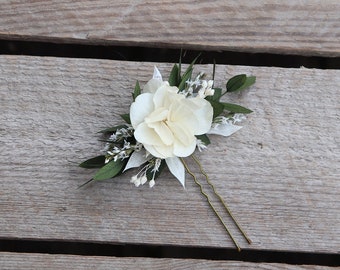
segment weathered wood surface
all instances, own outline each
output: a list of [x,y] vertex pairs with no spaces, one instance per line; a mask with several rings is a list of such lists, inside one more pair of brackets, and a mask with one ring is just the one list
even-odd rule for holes
[[200,1],[176,0],[149,1],[143,0],[109,1],[105,0],[91,1],[50,0],[48,1],[6,1],[1,4],[0,15],[0,37],[7,39],[17,38],[21,39],[64,42],[76,42],[112,44],[193,48],[208,50],[231,50],[252,52],[266,52],[311,55],[340,56],[340,2],[336,0],[312,0],[294,1],[262,0],[250,1],[246,0],[232,1]]
[[[91,177],[93,173],[77,167],[74,163],[98,154],[103,147],[96,132],[105,127],[122,122],[118,114],[128,112],[131,101],[131,92],[137,78],[144,84],[153,73],[153,63],[120,62],[116,61],[14,56],[0,56],[0,239],[59,239],[104,242],[157,244],[214,247],[233,247],[232,243],[190,177],[188,175],[186,191],[167,171],[152,190],[147,186],[137,188],[128,182],[133,171],[113,181],[106,181],[77,190],[78,186]],[[242,94],[233,94],[229,100],[251,108],[255,111],[244,124],[244,128],[230,138],[212,137],[213,142],[204,154],[199,155],[202,163],[222,196],[228,202],[254,243],[249,247],[235,229],[231,228],[243,248],[338,253],[340,248],[339,150],[339,102],[340,70],[291,69],[237,66],[217,66],[216,85],[223,85],[226,78],[241,73],[257,75],[256,85]],[[171,64],[158,64],[165,78],[171,69]],[[211,72],[211,66],[197,66],[197,70]],[[194,171],[199,173],[194,164],[189,162]]]
[[264,269],[268,270],[272,269],[295,270],[306,270],[313,269],[326,270],[335,269],[333,268],[324,266],[302,265],[292,265],[273,263],[252,263],[236,261],[214,261],[204,260],[182,259],[164,259],[142,258],[127,258],[87,256],[63,255],[39,254],[11,253],[0,253],[0,265],[1,269],[35,269],[71,269],[96,269],[100,270],[107,269],[154,269],[161,270],[169,269],[173,270],[186,269]]

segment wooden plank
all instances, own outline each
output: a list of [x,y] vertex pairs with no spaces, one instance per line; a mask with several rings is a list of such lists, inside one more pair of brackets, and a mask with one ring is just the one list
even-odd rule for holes
[[304,265],[293,265],[274,263],[255,263],[235,261],[213,261],[205,260],[183,259],[171,259],[137,258],[127,258],[88,256],[65,255],[12,253],[0,253],[0,267],[3,269],[36,269],[45,268],[52,269],[69,269],[71,265],[73,269],[157,269],[169,269],[173,270],[180,269],[264,269],[268,270],[273,269],[282,269],[287,270],[292,269],[300,270],[317,269],[321,270],[334,269],[326,266]]
[[[99,153],[103,146],[97,131],[107,126],[122,122],[118,114],[128,112],[131,101],[131,92],[137,78],[143,84],[151,77],[154,63],[120,62],[116,61],[13,56],[0,56],[0,176],[0,238],[41,239],[61,239],[85,241],[216,247],[233,247],[232,243],[193,182],[188,175],[186,191],[167,171],[152,190],[147,185],[137,189],[129,181],[133,171],[113,181],[106,181],[78,190],[78,186],[91,177],[92,173],[78,167],[74,164]],[[339,175],[339,102],[340,70],[291,69],[237,66],[217,66],[216,85],[223,85],[226,78],[239,73],[255,74],[258,78],[256,85],[242,95],[234,94],[227,100],[252,108],[254,111],[237,135],[226,138],[215,136],[207,151],[199,156],[203,165],[223,197],[228,202],[255,243],[249,247],[235,229],[230,227],[243,248],[336,253],[339,249],[340,222]],[[172,64],[157,64],[163,74],[168,74]],[[212,65],[196,68],[211,74]],[[200,173],[193,163],[189,162],[195,173]]]
[[254,52],[265,52],[285,54],[340,56],[340,2],[336,0],[323,0],[283,1],[262,0],[250,1],[246,0],[232,1],[199,1],[194,3],[187,0],[166,0],[149,2],[145,0],[137,1],[133,0],[117,1],[100,0],[92,1],[48,0],[50,1],[5,1],[2,5],[0,12],[0,39],[20,39],[62,42],[78,42],[101,44],[136,45],[156,47],[179,47],[204,50],[224,50]]

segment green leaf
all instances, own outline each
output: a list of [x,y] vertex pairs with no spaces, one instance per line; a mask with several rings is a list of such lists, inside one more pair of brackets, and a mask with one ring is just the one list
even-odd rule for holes
[[128,114],[122,114],[120,115],[124,121],[128,124],[131,124],[130,115]]
[[180,82],[180,75],[179,68],[177,64],[175,64],[172,69],[169,76],[169,82],[170,86],[178,86]]
[[239,113],[248,114],[253,112],[253,111],[249,109],[236,104],[226,103],[221,103],[224,107],[225,110],[227,110],[232,113]]
[[189,73],[185,73],[181,79],[181,81],[178,86],[179,91],[181,91],[185,89],[186,82],[191,79],[192,73],[192,68],[191,71]]
[[180,77],[180,82],[178,87],[180,91],[184,89],[185,88],[185,84],[187,80],[191,79],[193,68],[194,65],[197,60],[200,56],[200,53],[192,62],[188,67],[181,78]]
[[79,189],[89,184],[95,180],[93,178],[89,180],[77,187],[79,188],[76,189]]
[[209,145],[211,143],[209,137],[205,134],[201,134],[203,135],[195,135],[197,139],[201,140],[205,145]]
[[254,76],[247,76],[246,81],[244,83],[238,90],[241,91],[249,87],[255,83],[256,81],[256,77]]
[[78,165],[81,166],[79,167],[91,169],[94,168],[100,168],[105,165],[105,157],[106,156],[103,155],[99,156],[89,159],[85,161]]
[[112,178],[116,176],[121,172],[124,167],[127,161],[118,159],[117,161],[112,160],[100,169],[97,172],[94,176],[93,179],[96,180],[104,180]]
[[213,94],[212,98],[214,101],[219,101],[222,95],[222,89],[220,88],[214,88],[214,96]]
[[245,89],[249,87],[255,83],[256,79],[256,77],[254,76],[246,76],[245,74],[241,74],[233,77],[229,80],[228,81],[226,87],[228,92],[240,91]]
[[224,106],[220,102],[213,100],[208,100],[213,108],[213,118],[215,118],[221,114],[224,110]]
[[239,74],[241,75],[237,75],[228,80],[227,85],[226,83],[227,92],[233,92],[238,90],[243,86],[246,81],[247,77],[245,74]]
[[139,83],[139,82],[137,79],[134,91],[132,95],[133,97],[134,102],[135,100],[137,97],[137,96],[141,94],[141,89]]
[[127,126],[125,125],[116,125],[118,126],[114,126],[100,131],[97,133],[111,133],[115,132],[119,129],[123,128],[127,128]]
[[212,96],[207,96],[205,99],[210,102],[213,101],[219,102],[220,98],[223,96],[222,91],[222,89],[220,88],[214,88],[214,95]]

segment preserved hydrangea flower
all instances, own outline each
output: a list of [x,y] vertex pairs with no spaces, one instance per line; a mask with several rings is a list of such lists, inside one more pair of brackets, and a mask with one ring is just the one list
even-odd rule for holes
[[130,110],[130,115],[131,123],[135,131],[134,135],[137,141],[143,144],[144,148],[153,156],[164,159],[171,157],[186,157],[190,155],[194,152],[196,145],[196,135],[206,134],[211,128],[213,117],[213,108],[209,102],[199,96],[187,98],[183,94],[179,93],[179,88],[170,85],[166,82],[162,82],[161,79],[153,79],[147,85],[147,93],[140,94],[132,104]]

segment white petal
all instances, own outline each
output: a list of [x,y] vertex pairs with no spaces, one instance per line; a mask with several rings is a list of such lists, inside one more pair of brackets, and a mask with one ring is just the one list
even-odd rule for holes
[[144,93],[155,93],[158,88],[162,86],[163,82],[160,80],[156,79],[152,79],[148,81],[144,87],[143,90]]
[[243,127],[231,124],[220,124],[215,127],[210,129],[211,130],[207,133],[210,134],[215,134],[225,136],[229,136],[236,132],[237,131]]
[[131,105],[130,110],[130,117],[132,126],[136,129],[137,125],[143,122],[146,116],[147,116],[154,110],[153,99],[153,94],[148,93],[144,93],[144,94],[139,95],[136,99]]
[[156,145],[160,146],[164,145],[164,144],[159,136],[154,130],[155,129],[150,128],[147,124],[143,122],[144,123],[139,124],[135,130],[134,135],[136,140],[144,145],[147,144],[156,146]]
[[199,118],[199,123],[196,127],[195,131],[195,135],[199,135],[204,134],[210,129],[213,118],[213,109],[210,103],[204,99],[198,97],[196,98],[189,99],[189,100],[196,104],[200,108],[194,112],[198,120]]
[[131,168],[139,167],[140,166],[147,161],[148,161],[148,158],[146,158],[146,154],[144,150],[140,151],[134,151],[131,155],[129,159],[123,172]]
[[189,156],[195,151],[196,145],[196,139],[194,136],[194,138],[190,144],[184,145],[178,141],[178,140],[174,142],[174,148],[173,152],[175,156],[181,157],[185,157]]
[[166,96],[167,92],[166,93],[166,89],[162,84],[162,86],[158,88],[153,97],[153,100],[155,108],[165,107],[164,104],[164,100]]
[[179,125],[178,123],[174,122],[169,122],[168,120],[167,124],[170,128],[174,138],[176,138],[181,144],[186,145],[190,144],[193,140],[197,141],[196,140],[194,135],[188,127],[183,125]]
[[163,121],[167,119],[168,114],[168,110],[163,108],[156,108],[154,111],[145,118],[145,122],[149,124],[149,123],[153,123]]
[[144,147],[149,154],[154,157],[161,158],[165,158],[164,156],[157,152],[154,146],[149,144],[143,144]]
[[153,125],[154,131],[158,134],[162,141],[166,146],[168,146],[172,144],[174,140],[173,134],[166,124],[163,122],[158,122]]
[[176,100],[185,98],[184,95],[179,95],[177,94],[178,90],[178,88],[174,86],[169,86],[167,82],[163,82],[163,84],[157,90],[154,95],[153,101],[156,108],[160,107],[169,108],[170,104],[174,102]]
[[165,159],[167,165],[171,173],[177,178],[184,188],[185,188],[185,170],[184,166],[181,161],[178,157],[171,157]]
[[199,121],[193,112],[186,104],[186,100],[181,100],[173,103],[170,108],[169,119],[171,122],[176,123],[176,124],[186,128],[186,129],[190,130],[193,135],[198,124],[198,120]]
[[159,158],[164,159],[169,157],[173,157],[174,156],[173,151],[173,147],[171,146],[157,146],[146,144],[144,144],[145,149],[153,156]]
[[153,79],[157,79],[158,80],[163,81],[162,78],[162,76],[160,72],[156,66],[154,66],[154,68]]
[[212,123],[213,113],[213,109],[209,102],[203,99],[199,98],[188,98],[175,103],[174,103],[171,109],[171,120],[178,123],[183,126],[190,130],[193,134],[198,135],[204,134],[208,132],[210,128]]

